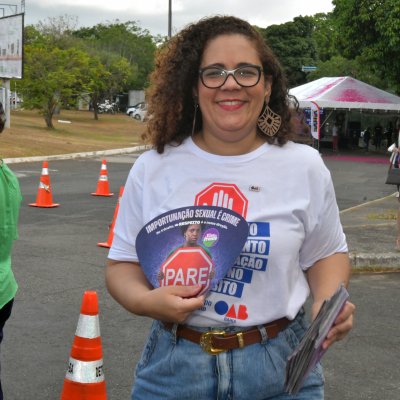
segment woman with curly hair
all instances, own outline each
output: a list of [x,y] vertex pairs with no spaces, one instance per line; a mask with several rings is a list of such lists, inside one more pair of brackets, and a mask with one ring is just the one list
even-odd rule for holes
[[[308,146],[294,143],[290,139],[292,127],[286,83],[279,62],[256,29],[242,19],[226,16],[216,16],[203,19],[185,28],[160,49],[149,93],[149,120],[146,138],[153,147],[136,161],[126,182],[106,271],[106,281],[109,292],[124,307],[132,313],[153,318],[154,322],[146,345],[136,369],[132,399],[287,399],[284,389],[286,360],[299,342],[307,326],[303,306],[311,291],[313,319],[324,300],[332,295],[341,283],[348,283],[350,271],[346,240],[341,226],[331,178],[317,151]],[[199,296],[200,286],[170,286],[153,288],[145,278],[136,253],[135,240],[140,228],[160,214],[174,209],[193,205],[226,207],[242,215],[249,223],[249,237],[240,255],[225,278],[205,295]],[[352,327],[354,305],[347,302],[323,344],[325,349],[348,333]],[[295,399],[323,399],[323,378],[320,364],[308,376]]]

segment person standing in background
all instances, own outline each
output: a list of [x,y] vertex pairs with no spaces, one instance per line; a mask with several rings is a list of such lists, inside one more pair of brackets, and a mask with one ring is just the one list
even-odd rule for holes
[[[388,151],[392,152],[390,159],[391,167],[396,169],[400,168],[400,154],[399,150],[400,138],[400,119],[398,119],[395,126],[394,142],[390,147],[389,145]],[[397,222],[397,229],[396,250],[400,252],[400,185],[396,185],[397,191],[396,196],[398,201]]]
[[[396,125],[396,130],[397,134],[395,136],[395,149],[394,151],[396,152],[394,162],[394,167],[396,168],[400,168],[400,155],[399,151],[400,139],[400,119],[398,119]],[[397,221],[397,229],[396,250],[400,252],[400,187],[398,184],[397,186],[397,198],[398,202]]]
[[[398,201],[397,222],[397,230],[396,249],[398,251],[400,251],[400,185],[397,185],[397,192],[396,196]],[[399,168],[400,166],[399,142],[400,140],[400,130],[399,133],[398,137],[396,141],[396,147],[394,151],[396,152],[394,162],[394,168]]]
[[374,135],[375,145],[375,149],[378,150],[381,148],[381,144],[383,136],[383,130],[382,126],[379,122],[375,125],[374,130]]
[[332,141],[333,151],[336,152],[338,151],[338,128],[337,123],[334,123],[332,130]]
[[[3,161],[4,160],[0,159],[0,345],[3,338],[3,329],[6,322],[10,317],[13,305],[14,298],[18,288],[11,266],[11,253],[13,241],[18,237],[17,226],[20,205],[22,198],[18,181],[16,177]],[[3,400],[3,393],[0,379],[0,400]],[[0,133],[2,132],[5,124],[1,124],[0,129]]]
[[365,144],[365,148],[368,153],[369,150],[369,144],[371,137],[371,128],[368,126],[364,133],[363,139]]
[[393,142],[393,134],[394,132],[393,128],[393,124],[390,120],[386,128],[384,133],[387,145],[388,148]]

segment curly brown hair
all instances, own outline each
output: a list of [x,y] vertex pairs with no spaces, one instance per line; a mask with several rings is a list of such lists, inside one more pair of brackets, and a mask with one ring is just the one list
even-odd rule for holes
[[[163,153],[165,145],[170,143],[181,144],[183,140],[191,135],[195,109],[195,101],[193,95],[193,90],[199,79],[199,69],[204,49],[209,41],[220,35],[229,34],[242,34],[253,43],[259,55],[265,75],[272,78],[272,91],[270,97],[269,105],[272,110],[281,116],[282,121],[280,129],[273,139],[258,132],[269,143],[285,144],[288,140],[291,133],[289,99],[285,78],[281,67],[277,58],[257,30],[244,20],[231,16],[215,16],[202,19],[198,22],[189,25],[172,38],[158,51],[155,62],[155,69],[151,76],[151,84],[147,92],[149,119],[146,132],[142,137],[155,148],[159,153]],[[195,128],[196,132],[202,128],[201,112],[198,108]]]

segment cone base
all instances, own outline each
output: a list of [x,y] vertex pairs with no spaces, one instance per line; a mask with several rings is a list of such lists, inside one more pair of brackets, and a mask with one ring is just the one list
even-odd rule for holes
[[104,194],[99,193],[95,192],[96,193],[91,193],[91,195],[95,196],[99,196],[110,197],[114,195],[114,193]]
[[43,205],[36,203],[31,203],[27,205],[34,207],[47,208],[49,208],[57,207],[61,204],[54,203],[49,205]]
[[111,246],[112,245],[107,242],[100,242],[102,243],[97,243],[97,246],[101,247],[110,248]]
[[98,383],[84,384],[71,381],[65,378],[61,396],[61,400],[75,400],[79,399],[84,400],[106,400],[106,388],[105,381]]

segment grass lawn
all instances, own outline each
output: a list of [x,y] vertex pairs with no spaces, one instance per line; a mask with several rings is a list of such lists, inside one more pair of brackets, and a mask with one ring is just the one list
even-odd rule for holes
[[0,137],[0,158],[7,158],[52,155],[130,147],[143,144],[141,136],[147,125],[123,114],[101,114],[98,121],[94,120],[93,112],[63,110],[53,117],[54,131],[46,128],[44,118],[36,111],[16,110],[11,112],[10,128],[4,130]]

